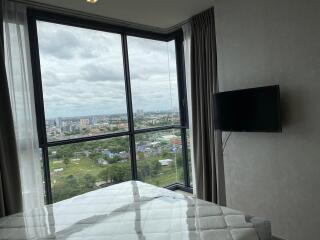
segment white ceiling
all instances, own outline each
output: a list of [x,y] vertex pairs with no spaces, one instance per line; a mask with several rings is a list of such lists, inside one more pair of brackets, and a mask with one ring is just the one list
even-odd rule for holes
[[166,29],[172,28],[174,26],[185,21],[194,15],[213,6],[214,0],[100,0],[95,4],[89,4],[84,0],[35,0],[32,2],[38,2],[78,11],[115,19],[128,22],[157,28]]

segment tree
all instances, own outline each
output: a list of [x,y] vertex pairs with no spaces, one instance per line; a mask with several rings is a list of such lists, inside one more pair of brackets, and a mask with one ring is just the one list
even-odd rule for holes
[[70,165],[70,159],[69,158],[65,158],[64,157],[63,162],[67,167],[69,163]]
[[78,185],[78,183],[76,177],[74,175],[70,175],[66,177],[66,185],[68,185],[72,187],[77,187]]
[[63,200],[78,195],[82,193],[76,177],[74,175],[70,175],[65,178],[59,183],[55,185],[54,186],[52,190],[53,190],[53,197],[55,202]]
[[171,167],[173,170],[177,168],[179,168],[179,169],[183,167],[182,155],[181,157],[181,155],[177,155],[175,161],[174,160],[171,164]]
[[118,164],[114,164],[109,167],[109,175],[112,182],[113,183],[119,183],[127,180],[131,178],[131,174],[130,167],[128,163],[116,163]]
[[181,154],[177,154],[176,159],[176,163],[178,167],[178,168],[182,167],[183,163],[182,159],[182,155]]
[[151,174],[150,166],[148,162],[146,161],[142,161],[141,160],[140,165],[138,168],[138,175],[141,180],[145,180],[147,176],[150,176]]
[[159,174],[159,173],[161,169],[161,165],[158,160],[155,160],[151,162],[151,175],[154,176],[158,174]]
[[161,155],[163,158],[171,158],[172,157],[172,153],[170,151],[166,150],[162,150]]
[[117,155],[114,155],[113,158],[107,158],[108,163],[112,164],[116,163],[122,159]]
[[95,162],[100,158],[101,158],[101,153],[90,153],[89,158]]
[[82,178],[82,182],[85,188],[84,190],[87,191],[92,189],[93,188],[94,188],[96,180],[97,179],[93,176],[89,174],[87,174]]
[[140,160],[144,160],[145,158],[145,154],[142,152],[138,152],[137,155],[137,159]]
[[110,175],[109,167],[106,168],[101,171],[100,172],[98,175],[98,177],[102,179],[104,181],[108,183]]

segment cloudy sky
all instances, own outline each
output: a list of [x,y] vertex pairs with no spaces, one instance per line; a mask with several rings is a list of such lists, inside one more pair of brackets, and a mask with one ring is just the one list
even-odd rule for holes
[[[121,42],[121,35],[55,24],[43,22],[37,22],[39,42],[41,68],[46,118],[66,117],[105,114],[126,113],[126,100]],[[156,111],[178,109],[178,95],[176,73],[174,41],[169,43],[133,37],[128,37],[128,44],[134,113],[139,109],[146,111]]]

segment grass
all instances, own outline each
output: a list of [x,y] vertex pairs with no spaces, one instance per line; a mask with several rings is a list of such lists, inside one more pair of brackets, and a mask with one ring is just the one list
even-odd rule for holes
[[179,182],[179,179],[177,179],[176,174],[177,173],[173,170],[172,170],[170,166],[166,167],[162,167],[161,172],[159,175],[151,178],[152,177],[143,180],[147,183],[149,183],[157,186],[164,187],[174,183]]
[[50,164],[50,169],[52,173],[54,169],[56,169],[63,168],[63,172],[52,174],[52,177],[51,177],[53,184],[56,182],[63,180],[63,178],[68,177],[66,176],[72,175],[77,178],[81,178],[87,174],[89,174],[95,177],[98,177],[98,175],[103,168],[94,163],[91,159],[82,158],[78,161],[72,161],[68,164],[64,164],[63,162],[59,161],[51,161]]
[[[101,181],[104,179],[99,179],[99,173],[108,166],[100,166],[91,160],[87,158],[83,157],[78,161],[70,161],[70,163],[66,164],[61,161],[51,161],[50,164],[52,186],[62,181],[67,177],[71,175],[79,179],[83,177],[88,174],[96,178],[96,181]],[[156,176],[147,178],[142,181],[144,181],[151,184],[163,187],[177,182],[176,175],[176,171],[171,168],[171,166],[162,166],[160,173]],[[63,168],[63,171],[58,173],[54,173],[54,169],[60,169]],[[147,160],[139,160],[142,161],[149,161]],[[139,168],[139,163],[138,166]]]

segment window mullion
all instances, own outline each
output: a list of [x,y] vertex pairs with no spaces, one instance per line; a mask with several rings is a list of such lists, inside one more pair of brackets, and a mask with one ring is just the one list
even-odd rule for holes
[[184,178],[184,182],[185,186],[189,188],[190,187],[190,183],[189,168],[188,155],[187,142],[186,129],[181,129],[181,133],[182,151],[183,160]]
[[87,142],[93,141],[106,139],[119,137],[124,136],[126,136],[130,134],[127,130],[126,132],[117,132],[99,135],[92,136],[86,137],[74,138],[63,140],[58,141],[48,142],[45,144],[40,145],[40,147],[49,147],[62,145],[78,143]]
[[133,109],[132,98],[131,87],[130,74],[129,61],[128,50],[127,37],[125,34],[121,34],[122,40],[122,49],[123,59],[124,69],[125,81],[126,93],[127,107],[128,119],[129,139],[130,143],[131,165],[132,177],[133,181],[138,179],[137,173],[136,152],[135,141],[134,128]]
[[178,91],[180,110],[181,126],[187,127],[188,125],[187,98],[186,92],[185,75],[184,63],[183,58],[184,58],[183,47],[183,40],[182,31],[181,33],[180,31],[175,40],[176,52],[176,57],[177,75]]
[[43,164],[44,172],[45,186],[46,198],[47,204],[52,204],[53,202],[52,193],[51,184],[50,167],[48,152],[48,148],[47,147],[43,147],[45,148],[42,148],[42,152]]
[[185,127],[181,129],[182,154],[183,159],[184,177],[184,183],[187,188],[191,187],[190,186],[189,165],[188,157],[187,140],[186,128],[188,127],[188,125],[187,98],[186,92],[185,75],[184,63],[183,58],[184,58],[183,45],[183,38],[181,30],[177,35],[175,40],[176,52],[177,75],[178,79],[178,89],[180,109],[181,126]]

